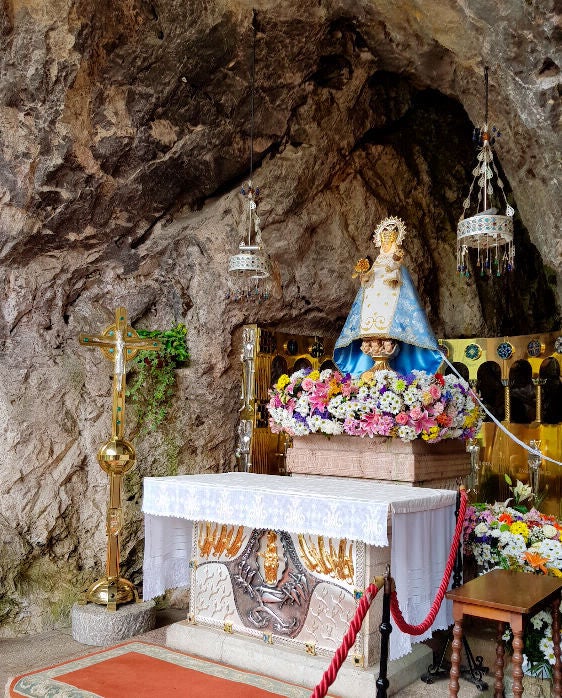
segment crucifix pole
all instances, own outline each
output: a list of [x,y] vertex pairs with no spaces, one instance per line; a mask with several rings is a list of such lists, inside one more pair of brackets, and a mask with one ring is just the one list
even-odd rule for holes
[[105,357],[112,362],[114,367],[112,392],[113,396],[112,423],[112,437],[99,451],[97,457],[100,466],[109,476],[109,498],[106,525],[108,540],[107,544],[106,575],[92,584],[86,592],[84,602],[91,602],[106,606],[109,611],[115,611],[118,605],[134,600],[138,601],[138,594],[133,584],[120,576],[120,534],[124,525],[122,502],[122,477],[133,468],[136,460],[135,451],[131,443],[124,439],[126,374],[126,362],[134,358],[140,350],[159,351],[163,346],[161,340],[140,338],[135,330],[128,325],[127,312],[123,306],[115,310],[115,322],[104,330],[101,335],[80,334],[79,340],[82,345],[100,349]]

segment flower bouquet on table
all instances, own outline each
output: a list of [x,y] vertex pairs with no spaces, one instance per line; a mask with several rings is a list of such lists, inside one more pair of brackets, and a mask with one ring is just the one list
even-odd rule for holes
[[[479,503],[471,505],[466,510],[464,528],[464,554],[473,556],[482,574],[496,568],[501,568],[562,577],[562,523],[553,516],[543,514],[530,505],[535,497],[530,487],[518,480],[514,487],[510,478],[506,475],[513,497],[502,503],[489,504]],[[523,669],[526,674],[544,678],[551,677],[554,660],[554,647],[552,639],[552,617],[549,609],[538,613],[530,619],[525,630],[525,647]],[[511,642],[512,636],[509,629],[504,638]]]
[[421,438],[432,444],[448,438],[472,439],[480,427],[482,417],[467,382],[452,375],[432,374],[415,370],[405,376],[389,370],[376,371],[371,380],[352,380],[349,374],[345,375],[329,369],[321,372],[306,370],[297,371],[290,376],[282,374],[271,393],[268,405],[271,431],[288,433],[295,436],[303,436],[312,433],[323,433],[329,435],[343,434],[372,437],[376,436],[397,437],[405,441]]

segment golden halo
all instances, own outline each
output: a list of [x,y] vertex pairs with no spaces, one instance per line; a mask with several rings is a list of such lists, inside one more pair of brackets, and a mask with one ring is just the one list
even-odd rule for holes
[[388,217],[381,221],[373,233],[374,242],[377,247],[381,247],[381,234],[383,231],[390,230],[394,228],[398,231],[398,236],[396,242],[400,246],[406,234],[406,227],[404,222],[399,217]]

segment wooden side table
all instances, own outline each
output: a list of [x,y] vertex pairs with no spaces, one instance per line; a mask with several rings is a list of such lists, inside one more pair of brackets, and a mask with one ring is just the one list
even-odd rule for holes
[[552,632],[554,645],[555,663],[553,673],[553,694],[555,698],[562,698],[562,667],[560,654],[560,623],[558,614],[562,584],[562,580],[554,577],[507,570],[493,570],[447,593],[446,597],[453,601],[453,614],[454,622],[449,690],[449,698],[456,698],[459,690],[460,660],[463,620],[464,614],[498,621],[498,629],[496,651],[494,694],[495,698],[503,697],[504,649],[502,637],[506,621],[510,624],[513,634],[513,695],[518,698],[523,694],[522,673],[523,632],[525,618],[551,604],[553,619]]

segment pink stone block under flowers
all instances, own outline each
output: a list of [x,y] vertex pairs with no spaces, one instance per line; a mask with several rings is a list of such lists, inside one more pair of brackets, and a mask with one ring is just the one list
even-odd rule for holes
[[295,436],[302,436],[312,433],[323,433],[329,435],[346,434],[364,437],[387,436],[409,441],[420,437],[431,444],[450,438],[470,439],[479,431],[481,420],[480,411],[466,382],[452,375],[430,374],[423,371],[415,371],[405,376],[387,370],[377,371],[371,381],[355,380],[336,371],[326,370],[321,372],[301,370],[291,375],[282,375],[277,382],[268,405],[271,429],[275,432],[283,431]]
[[[496,568],[512,569],[537,574],[548,574],[562,578],[562,523],[554,517],[543,514],[534,508],[529,509],[521,502],[532,500],[533,494],[529,487],[518,481],[512,489],[514,497],[503,503],[487,504],[475,504],[467,508],[464,529],[464,554],[474,556],[480,572],[484,573]],[[526,674],[547,678],[552,676],[552,667],[555,661],[552,634],[552,619],[550,610],[544,610],[531,617],[525,628],[525,648],[523,669]],[[511,640],[511,632],[507,631],[504,639]]]

